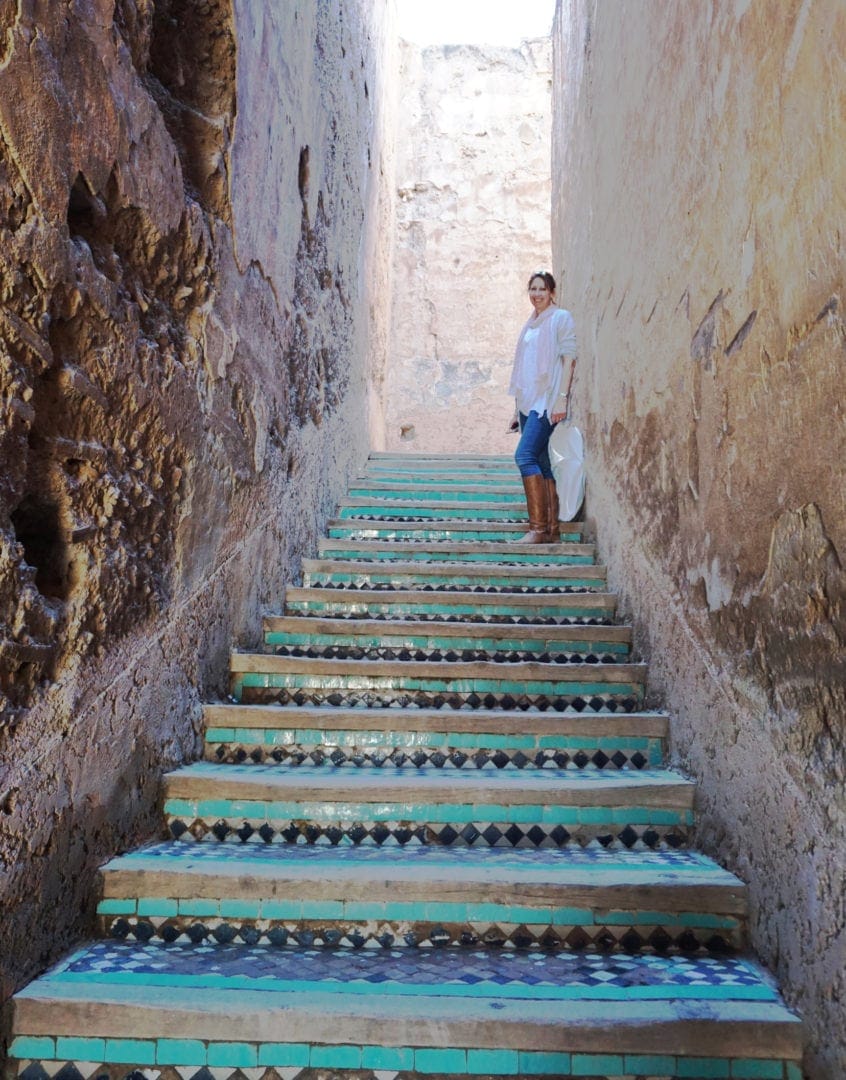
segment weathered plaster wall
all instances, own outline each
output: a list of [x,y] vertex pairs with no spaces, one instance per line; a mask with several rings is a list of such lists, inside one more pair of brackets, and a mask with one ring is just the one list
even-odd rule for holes
[[295,0],[281,4],[178,0],[20,0],[0,6],[0,617],[2,660],[0,812],[0,996],[6,995],[67,945],[92,915],[94,869],[105,857],[154,829],[161,769],[197,752],[201,700],[226,692],[228,649],[257,641],[260,612],[275,608],[329,511],[381,432],[380,404],[369,388],[381,379],[385,358],[393,181],[391,140],[395,61],[391,6],[358,0]]
[[622,589],[639,621],[640,643],[651,664],[653,694],[672,710],[675,758],[700,780],[700,839],[751,884],[753,942],[804,1014],[809,1042],[807,1069],[814,1080],[846,1076],[846,621],[843,561],[846,557],[844,252],[846,211],[846,10],[840,0],[787,0],[775,8],[768,0],[730,0],[677,5],[575,0],[559,6],[555,34],[553,251],[581,332],[582,385],[586,396],[590,510],[613,585]]
[[549,263],[550,113],[551,42],[547,39],[525,42],[518,48],[459,46],[418,47],[403,43],[397,142],[397,213],[391,350],[386,399],[387,448],[414,451],[510,453],[516,440],[506,432],[514,404],[505,396],[516,337],[530,311],[526,296],[527,275]]

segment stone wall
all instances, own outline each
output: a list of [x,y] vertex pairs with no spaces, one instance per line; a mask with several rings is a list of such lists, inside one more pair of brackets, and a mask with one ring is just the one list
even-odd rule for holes
[[809,1077],[830,1080],[846,1075],[846,671],[844,430],[846,139],[846,14],[839,0],[791,0],[775,8],[765,0],[672,4],[559,2],[555,34],[553,251],[579,326],[589,462],[589,507],[612,580],[638,611],[640,649],[651,661],[653,698],[672,711],[675,760],[698,778],[701,842],[751,884],[753,942],[807,1022]]
[[386,396],[387,447],[391,450],[510,453],[517,443],[506,431],[514,407],[506,392],[518,329],[531,312],[525,294],[529,273],[549,263],[550,112],[551,43],[545,39],[525,42],[519,48],[460,46],[418,47],[403,43],[397,142],[397,232],[393,268],[392,344]]
[[383,430],[379,402],[370,389],[382,380],[385,361],[393,197],[391,108],[396,62],[390,6],[352,0],[266,4],[181,0],[19,0],[0,9],[0,626],[2,661],[0,816],[0,995],[5,996],[61,951],[88,924],[96,865],[154,830],[160,771],[198,752],[201,700],[226,693],[228,649],[258,642],[260,612],[278,609],[284,584],[297,577],[301,556],[315,551],[317,530]]

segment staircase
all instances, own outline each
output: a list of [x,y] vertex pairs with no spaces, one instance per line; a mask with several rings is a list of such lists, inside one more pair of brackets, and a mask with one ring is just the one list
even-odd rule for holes
[[205,758],[164,778],[162,841],[112,860],[103,870],[97,940],[79,949],[16,996],[10,1075],[27,1080],[141,1077],[186,1080],[433,1077],[746,1078],[800,1080],[800,1026],[746,946],[746,891],[739,880],[690,847],[695,787],[664,765],[668,717],[643,707],[646,668],[631,656],[631,629],[615,622],[615,602],[580,524],[566,524],[561,544],[519,548],[513,541],[525,528],[522,489],[509,459],[374,454],[303,573],[303,586],[287,590],[284,615],[266,619],[264,651],[232,655],[232,701],[206,707]]

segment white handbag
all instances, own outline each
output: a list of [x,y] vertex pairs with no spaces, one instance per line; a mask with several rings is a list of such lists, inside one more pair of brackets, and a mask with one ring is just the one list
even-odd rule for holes
[[578,512],[584,499],[585,488],[584,443],[583,437],[578,428],[571,424],[564,422],[556,425],[549,440],[549,456],[559,498],[559,521],[572,521]]

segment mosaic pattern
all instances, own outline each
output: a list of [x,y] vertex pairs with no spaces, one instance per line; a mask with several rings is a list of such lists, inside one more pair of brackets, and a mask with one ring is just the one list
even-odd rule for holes
[[[384,748],[338,745],[333,741],[335,733],[327,732],[322,743],[290,743],[275,745],[273,739],[281,733],[266,728],[260,741],[248,741],[243,733],[213,731],[207,731],[205,755],[207,760],[237,764],[277,764],[296,767],[302,765],[367,768],[415,768],[462,769],[488,771],[510,769],[577,768],[620,769],[628,767],[638,770],[659,764],[662,754],[660,740],[647,740],[646,753],[638,746],[597,748],[596,740],[577,750],[547,748],[529,752],[511,747],[466,749],[445,745]],[[361,731],[350,734],[362,736]]]
[[581,610],[575,614],[535,614],[517,617],[507,613],[471,611],[456,613],[454,608],[440,611],[427,608],[417,611],[409,610],[409,604],[397,605],[396,614],[391,609],[391,604],[378,605],[388,610],[373,610],[372,606],[365,607],[356,601],[350,601],[349,610],[340,606],[345,602],[339,599],[336,606],[330,606],[328,601],[315,600],[287,603],[285,612],[288,617],[312,617],[359,620],[365,610],[369,620],[387,621],[397,617],[405,621],[470,622],[478,624],[505,625],[509,624],[561,626],[580,625],[615,625],[614,618],[606,614],[597,615],[583,614]]
[[[21,1050],[43,1048],[41,1059],[20,1061],[16,1075],[22,1080],[143,1080],[337,1080],[432,1080],[445,1080],[457,1076],[588,1077],[595,1080],[712,1080],[716,1077],[738,1080],[802,1080],[801,1068],[796,1062],[777,1059],[695,1058],[666,1055],[571,1053],[458,1048],[454,1049],[311,1044],[207,1043],[183,1040],[56,1039],[63,1050],[77,1048],[86,1060],[50,1059],[46,1054],[58,1052],[53,1039],[33,1037],[19,1043]],[[88,1059],[99,1055],[107,1062],[101,1065]]]
[[[688,918],[689,925],[678,925],[668,916],[663,923],[653,917],[648,924],[636,922],[637,916],[630,913],[631,922],[606,925],[600,920],[590,925],[523,921],[516,924],[496,921],[476,922],[419,922],[381,919],[353,922],[342,919],[242,919],[207,917],[202,920],[185,916],[150,918],[104,915],[97,917],[101,936],[143,942],[158,939],[167,943],[238,942],[253,946],[291,947],[362,948],[375,945],[381,948],[476,947],[486,946],[501,949],[559,950],[666,954],[707,952],[721,955],[734,952],[743,945],[743,929],[738,925],[717,931],[711,926],[696,926],[693,915]],[[715,921],[713,916],[698,917],[706,923]],[[219,905],[217,901],[207,901],[208,906]]]
[[[631,683],[605,682],[602,667],[627,660],[628,645],[593,640],[533,646],[516,630],[506,640],[440,637],[437,631],[403,643],[390,635],[390,620],[562,626],[614,624],[602,569],[593,566],[589,548],[455,551],[455,541],[515,539],[503,524],[525,526],[524,499],[507,460],[485,474],[474,462],[409,471],[385,458],[343,503],[323,554],[342,563],[306,563],[306,581],[328,591],[289,602],[288,613],[381,620],[388,632],[367,642],[351,632],[267,639],[278,655],[296,658],[438,662],[438,678],[319,676],[239,674],[233,689],[242,700],[280,705],[443,710],[444,732],[344,730],[339,717],[336,729],[212,727],[207,734],[206,761],[192,768],[209,780],[209,798],[166,800],[167,841],[113,861],[105,872],[112,887],[140,894],[108,897],[98,905],[98,926],[105,939],[78,951],[39,981],[49,995],[96,1000],[177,1008],[208,993],[250,1017],[274,1001],[302,1003],[309,992],[324,1003],[313,1039],[339,1037],[324,1021],[326,994],[394,1016],[410,998],[414,1018],[435,1007],[450,1016],[507,1015],[522,1021],[527,1011],[557,1025],[568,1008],[620,1018],[660,1001],[680,1019],[707,1016],[786,1018],[775,989],[753,964],[733,953],[744,944],[745,918],[737,914],[736,879],[686,847],[693,818],[690,809],[640,806],[637,791],[662,759],[662,738],[450,733],[449,714],[491,710],[634,714],[642,705],[638,672],[614,671]],[[221,1028],[219,1039],[18,1035],[11,1046],[14,1074],[24,1080],[407,1080],[512,1076],[635,1080],[724,1077],[733,1080],[802,1080],[796,1061],[690,1056],[667,1054],[601,1053],[601,1043],[585,1052],[541,1052],[534,1049],[371,1045],[357,1028],[349,1044],[250,1041],[249,1031]],[[459,789],[483,772],[490,805],[475,805],[459,793],[446,804],[417,786],[417,803],[379,801],[378,786],[395,779],[388,771]],[[655,891],[652,906],[676,907],[674,885],[687,885],[694,911],[619,910],[601,906],[602,887],[585,899],[580,886],[620,884]],[[632,785],[628,806],[562,806],[548,800],[556,772],[567,785]],[[267,800],[218,798],[214,785],[226,762],[267,770]],[[487,679],[461,679],[454,665],[473,661],[562,665],[542,682],[517,679],[507,670]],[[338,766],[350,793],[364,770],[373,770],[366,803],[332,798],[325,778]],[[578,896],[583,907],[513,901],[533,880],[545,888],[536,896]],[[358,899],[327,899],[322,887],[347,873]],[[509,806],[508,786],[539,790],[531,805]],[[433,899],[426,878],[438,870],[450,900]],[[208,891],[237,895],[183,896],[201,873]],[[387,540],[374,550],[350,550],[349,538]],[[581,541],[582,526],[562,526],[562,542]],[[286,784],[315,800],[284,802]],[[400,895],[389,887],[392,873],[407,886]],[[477,489],[462,496],[462,471]],[[593,665],[593,671],[567,671],[567,665]],[[284,879],[287,889],[262,888]],[[289,887],[299,871],[303,889]]]
[[482,847],[456,853],[438,846],[390,847],[381,849],[363,846],[344,846],[328,850],[324,847],[302,846],[294,848],[246,845],[233,836],[225,845],[182,843],[160,841],[119,857],[120,864],[146,863],[150,860],[159,861],[217,862],[223,857],[249,873],[251,865],[278,864],[282,866],[304,864],[329,865],[340,868],[365,864],[417,866],[437,871],[455,865],[459,859],[462,866],[477,865],[495,872],[530,873],[542,865],[545,876],[572,871],[623,872],[636,883],[660,874],[676,877],[687,872],[706,875],[717,883],[725,884],[735,880],[731,874],[702,854],[691,849],[637,850],[611,850],[600,844],[545,850],[540,854],[530,849],[509,849]]
[[[597,824],[565,825],[538,821],[533,824],[510,822],[470,821],[442,822],[403,820],[320,821],[297,818],[270,821],[240,813],[227,820],[214,814],[188,816],[170,811],[166,802],[165,816],[169,833],[173,839],[220,841],[237,838],[246,843],[322,844],[332,846],[344,843],[405,847],[410,844],[434,844],[452,846],[522,847],[536,849],[561,847],[570,844],[587,844],[596,841],[609,850],[617,847],[658,849],[666,845],[673,848],[687,845],[690,827],[682,821],[669,824],[614,824],[612,809],[594,807],[605,820]],[[663,814],[690,818],[689,812]],[[659,811],[645,812],[651,816],[659,816]]]
[[78,951],[46,977],[54,987],[82,981],[88,985],[118,983],[148,987],[287,990],[319,989],[322,993],[349,992],[423,997],[436,990],[437,996],[557,1001],[598,1001],[678,999],[777,1002],[778,992],[745,959],[617,954],[612,958],[591,954],[485,949],[344,949],[310,948],[270,950],[255,946],[209,943],[195,945],[102,941]]
[[567,649],[553,652],[476,649],[427,646],[410,648],[381,646],[364,647],[353,644],[324,645],[303,643],[290,645],[273,645],[273,654],[280,656],[333,659],[397,660],[402,662],[419,661],[442,661],[446,663],[485,661],[501,663],[530,662],[564,664],[608,664],[628,662],[627,650],[619,652],[574,651]]
[[[507,577],[486,586],[476,585],[470,573],[452,575],[455,580],[420,583],[412,573],[393,572],[390,576],[373,571],[329,571],[315,570],[304,573],[304,585],[308,587],[326,588],[357,589],[372,591],[405,591],[412,588],[420,592],[470,592],[484,594],[503,594],[560,595],[598,591],[605,589],[605,577],[601,576],[574,580],[568,585],[557,584],[553,585],[546,584],[544,578],[538,578],[527,582]],[[489,581],[492,575],[486,575],[485,579]]]
[[[483,693],[404,691],[393,689],[377,692],[315,687],[291,689],[269,685],[252,685],[247,678],[236,680],[233,686],[233,699],[245,703],[273,703],[281,705],[386,708],[425,708],[462,710],[501,709],[510,710],[567,711],[603,713],[608,712],[631,713],[638,711],[641,706],[639,697],[632,696],[632,687],[620,684],[617,693],[605,689],[586,698],[583,690],[569,693],[559,691],[553,696],[541,693],[534,695],[489,692]],[[273,677],[258,676],[269,681]]]

